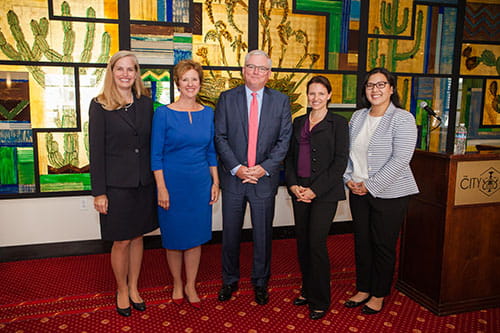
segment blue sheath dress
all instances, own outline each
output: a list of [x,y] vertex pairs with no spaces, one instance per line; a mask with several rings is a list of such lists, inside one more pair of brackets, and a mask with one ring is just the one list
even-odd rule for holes
[[214,146],[214,117],[213,108],[205,107],[200,111],[190,112],[192,119],[191,124],[188,112],[173,110],[166,106],[161,106],[155,111],[152,130],[151,160],[152,170],[163,170],[165,181],[170,197],[170,208],[166,210],[158,206],[158,216],[160,227],[163,247],[168,249],[183,250],[189,249],[205,243],[211,239],[212,225],[212,207],[210,203],[212,180],[208,167],[217,165],[216,154]]

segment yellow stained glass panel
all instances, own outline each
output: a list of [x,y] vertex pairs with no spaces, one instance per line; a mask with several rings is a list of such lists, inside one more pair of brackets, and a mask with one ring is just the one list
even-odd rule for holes
[[[367,66],[369,70],[375,67],[384,67],[391,71],[414,73],[422,73],[424,70],[425,40],[425,32],[427,28],[427,22],[422,19],[421,24],[414,29],[419,30],[419,34],[415,33],[414,38],[417,38],[420,34],[420,40],[405,40],[389,38],[368,38],[368,51],[369,55],[367,59]],[[419,15],[423,18],[427,16],[428,6],[417,6],[417,16]],[[407,30],[412,30],[409,26]]]
[[[21,5],[17,2],[6,0],[9,2],[0,8],[0,37],[7,42],[0,49],[0,60],[48,61],[53,62],[107,62],[107,52],[112,53],[117,52],[118,30],[112,31],[109,27],[117,27],[115,25],[79,22],[69,22],[69,28],[60,21],[48,21],[48,8],[41,6],[34,6],[34,1],[24,1]],[[14,30],[9,25],[9,21],[14,22]],[[33,29],[39,32],[37,36],[33,33]]]
[[[369,23],[368,32],[374,34],[374,33],[381,34],[405,36],[411,36],[411,22],[413,15],[413,0],[369,0]],[[407,10],[407,20],[405,25],[404,16],[405,10]],[[397,33],[395,32],[400,29],[404,29],[402,33]],[[385,15],[382,17],[382,10],[385,10]],[[386,22],[385,28],[384,30],[382,22]],[[395,14],[397,20],[392,20]],[[389,12],[389,6],[391,10]]]
[[217,66],[240,66],[243,64],[245,55],[248,51],[248,1],[237,2],[233,8],[224,2],[210,2],[210,4],[203,3],[203,13],[202,22],[203,36],[199,39],[193,36],[193,58],[204,65]]
[[[104,19],[118,19],[118,0],[87,0],[83,1],[79,0],[66,0],[62,1],[58,0],[49,0],[52,1],[54,11],[54,15],[59,16],[88,17],[88,12],[90,7],[95,13],[95,18]],[[70,16],[66,11],[66,7],[70,8]]]
[[462,49],[461,66],[460,71],[462,75],[500,75],[500,59],[500,45],[492,45],[470,44],[463,44]]
[[500,126],[500,96],[500,80],[486,80],[486,91],[484,103],[484,108],[482,117],[482,121],[481,125],[492,126]]

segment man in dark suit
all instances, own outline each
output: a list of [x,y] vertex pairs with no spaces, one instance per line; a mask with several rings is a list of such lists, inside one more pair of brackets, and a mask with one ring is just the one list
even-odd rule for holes
[[[222,255],[223,285],[218,296],[219,301],[225,301],[231,298],[232,293],[237,290],[240,276],[239,265],[241,232],[247,203],[250,204],[253,233],[253,265],[251,279],[254,289],[256,302],[261,305],[267,304],[269,298],[267,288],[270,272],[272,233],[272,224],[274,215],[275,201],[279,180],[279,167],[287,152],[292,129],[289,99],[286,95],[265,86],[271,75],[271,59],[264,51],[254,50],[247,54],[242,72],[246,84],[221,93],[215,112],[215,145],[220,158],[219,169],[222,193],[223,236],[222,241]],[[254,110],[258,111],[258,115],[252,116]],[[252,137],[256,138],[256,144]]]

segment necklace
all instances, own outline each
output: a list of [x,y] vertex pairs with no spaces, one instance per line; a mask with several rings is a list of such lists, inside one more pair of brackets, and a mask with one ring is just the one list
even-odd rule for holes
[[128,108],[130,108],[134,102],[133,101],[130,103],[125,105],[124,108],[125,111],[128,112]]
[[320,119],[315,120],[311,119],[313,118],[313,114],[312,111],[309,115],[309,120],[310,124],[314,125],[322,121],[324,118],[326,114],[326,112],[320,117],[318,118]]

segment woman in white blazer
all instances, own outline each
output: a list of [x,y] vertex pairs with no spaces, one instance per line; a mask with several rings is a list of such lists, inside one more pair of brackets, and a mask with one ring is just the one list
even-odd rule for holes
[[396,255],[396,245],[402,223],[405,217],[410,196],[419,192],[409,164],[416,146],[417,132],[414,116],[401,108],[396,87],[396,77],[383,68],[375,68],[368,73],[363,83],[362,100],[363,108],[354,113],[349,124],[350,134],[350,149],[348,165],[344,177],[344,181],[350,191],[350,207],[353,219],[355,240],[356,276],[357,293],[343,304],[347,307],[352,308],[365,304],[361,311],[365,314],[376,314],[382,310],[384,297],[389,295],[393,277]]

